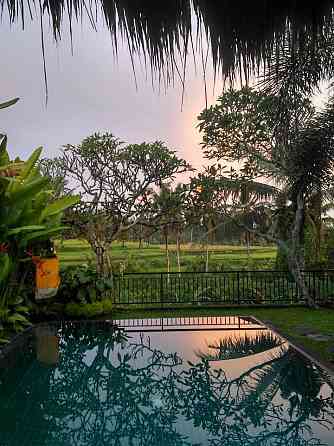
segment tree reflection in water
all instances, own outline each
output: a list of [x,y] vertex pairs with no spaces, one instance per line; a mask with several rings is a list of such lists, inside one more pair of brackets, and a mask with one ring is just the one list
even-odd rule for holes
[[[129,337],[120,329],[102,327],[102,330],[68,324],[59,329],[60,343],[60,359],[57,365],[48,368],[30,358],[24,368],[20,364],[21,376],[7,376],[0,380],[0,391],[6,388],[6,394],[0,403],[0,419],[5,423],[0,435],[0,445],[45,445],[60,446],[149,445],[184,446],[197,444],[215,446],[276,446],[280,445],[307,446],[330,445],[322,437],[324,428],[333,429],[334,404],[331,378],[321,369],[315,366],[286,345],[273,341],[275,355],[267,355],[263,361],[240,373],[237,378],[228,378],[223,368],[217,369],[203,353],[196,364],[187,363],[175,353],[167,353],[151,346],[148,337]],[[227,343],[235,358],[239,349],[241,356],[245,356],[246,347],[237,340],[233,348],[231,338]],[[252,349],[263,351],[260,345],[252,345]],[[270,345],[268,336],[263,342],[269,349]],[[218,342],[220,355],[223,343]],[[257,337],[257,343],[261,344],[261,337]]]

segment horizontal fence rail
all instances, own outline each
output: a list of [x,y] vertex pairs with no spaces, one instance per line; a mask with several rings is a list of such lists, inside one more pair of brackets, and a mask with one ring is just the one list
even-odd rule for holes
[[[162,307],[165,305],[180,304],[204,305],[213,304],[239,305],[255,304],[280,305],[305,304],[304,298],[300,294],[292,275],[287,271],[261,270],[247,271],[243,270],[237,271],[232,270],[219,272],[145,273],[127,273],[114,276],[114,286],[111,295],[114,305],[158,305]],[[334,270],[303,271],[304,279],[311,295],[317,303],[334,302]]]

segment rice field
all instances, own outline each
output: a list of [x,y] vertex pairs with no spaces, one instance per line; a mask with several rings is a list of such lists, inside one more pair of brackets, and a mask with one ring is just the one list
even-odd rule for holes
[[[276,253],[276,247],[270,246],[252,246],[248,250],[246,246],[226,245],[212,245],[209,249],[209,270],[215,271],[218,270],[251,268],[258,269],[265,269],[270,268],[274,265]],[[124,243],[118,242],[113,243],[110,252],[112,263],[116,270],[120,268],[128,272],[162,272],[166,271],[166,253],[164,245],[154,244],[148,245],[141,248],[138,247],[138,242],[131,242]],[[87,242],[76,239],[71,240],[56,241],[56,249],[62,266],[71,265],[89,264],[95,262],[95,256]],[[206,257],[205,247],[198,245],[181,245],[181,251],[180,262],[182,271],[199,271],[204,269]],[[177,271],[176,245],[169,245],[169,251],[171,271]]]

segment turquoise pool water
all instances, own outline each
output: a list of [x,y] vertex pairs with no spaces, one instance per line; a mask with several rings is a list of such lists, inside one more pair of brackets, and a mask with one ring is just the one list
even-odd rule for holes
[[334,378],[297,352],[283,339],[250,318],[203,318],[133,320],[98,323],[65,323],[38,326],[22,336],[0,361],[0,446],[164,446],[219,446],[330,446],[334,445],[334,401],[333,394]]

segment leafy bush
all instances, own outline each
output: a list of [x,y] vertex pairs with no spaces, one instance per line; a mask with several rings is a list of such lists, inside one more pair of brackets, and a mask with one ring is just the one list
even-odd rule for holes
[[113,288],[113,283],[111,279],[107,278],[102,278],[98,276],[96,270],[86,265],[80,266],[71,266],[62,271],[61,272],[61,284],[58,292],[57,299],[65,303],[74,302],[82,304],[91,304],[100,301],[108,295]]
[[29,308],[24,305],[24,299],[20,297],[17,297],[16,300],[12,300],[9,305],[0,305],[0,343],[7,342],[7,334],[11,332],[19,332],[25,329],[30,323],[28,319],[29,312]]

